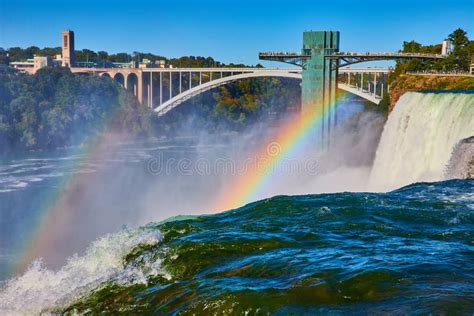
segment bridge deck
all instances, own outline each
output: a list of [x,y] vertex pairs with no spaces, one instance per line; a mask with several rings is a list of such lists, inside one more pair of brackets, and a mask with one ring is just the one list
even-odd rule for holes
[[[437,54],[410,53],[392,52],[339,52],[332,54],[325,54],[326,57],[335,59],[342,58],[353,58],[357,57],[370,58],[377,58],[375,59],[384,58],[394,59],[413,58],[440,59],[447,57],[445,55]],[[269,60],[273,58],[294,58],[307,59],[311,57],[311,55],[300,54],[296,53],[286,53],[264,52],[259,53],[259,58],[265,60]]]
[[[364,53],[356,52],[337,52],[335,53],[329,53],[324,55],[325,58],[337,61],[337,64],[333,65],[334,69],[358,63],[379,60],[393,60],[416,59],[442,59],[446,57],[445,55],[437,54],[406,53],[396,52],[368,52]],[[311,58],[311,55],[283,52],[279,53],[271,52],[261,52],[259,55],[259,59],[264,60],[282,62],[303,67],[307,59]]]

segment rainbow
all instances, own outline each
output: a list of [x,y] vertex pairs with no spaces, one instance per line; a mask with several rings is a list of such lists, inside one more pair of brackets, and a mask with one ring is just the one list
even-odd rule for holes
[[260,162],[256,167],[246,169],[229,184],[224,190],[225,194],[218,198],[213,209],[216,211],[222,211],[237,208],[255,200],[263,190],[272,180],[279,164],[287,158],[294,155],[300,150],[307,141],[314,140],[321,125],[329,113],[336,110],[337,103],[346,93],[342,92],[328,110],[324,111],[307,111],[284,122],[277,130],[276,135],[271,135],[255,153],[254,159]]
[[[222,211],[238,207],[253,201],[272,179],[273,172],[280,162],[290,155],[295,153],[305,142],[308,137],[314,137],[324,118],[322,111],[311,111],[300,115],[296,115],[278,126],[276,135],[270,135],[264,143],[256,152],[255,156],[262,163],[256,168],[250,168],[232,180],[225,189],[225,194],[219,197],[212,209],[216,211]],[[41,255],[46,256],[54,252],[61,243],[61,239],[67,228],[74,225],[78,215],[73,211],[82,203],[84,188],[93,183],[100,182],[99,175],[92,173],[85,174],[71,174],[63,179],[60,185],[43,204],[38,206],[40,209],[33,228],[28,235],[18,244],[16,263],[8,270],[10,277],[22,271],[35,259]],[[102,133],[88,137],[87,145],[75,150],[72,154],[83,156],[75,163],[79,164],[87,160],[99,160],[107,154],[107,144],[128,141],[125,135],[118,136]],[[101,124],[106,127],[116,116],[119,109],[108,114]],[[335,110],[336,102],[330,110]]]
[[[54,253],[60,246],[62,241],[62,237],[75,222],[80,214],[75,211],[84,198],[85,188],[91,184],[100,182],[99,176],[95,173],[76,173],[72,172],[63,178],[55,190],[51,192],[42,204],[38,206],[39,210],[32,224],[32,228],[29,232],[18,244],[15,251],[17,260],[14,264],[7,268],[7,274],[11,276],[15,275],[25,270],[31,262],[41,256],[45,257]],[[105,132],[119,114],[121,109],[120,107],[116,107],[108,112],[101,121],[97,123],[97,127],[102,127],[102,132],[94,134],[86,135],[82,146],[75,147],[67,154],[73,156],[80,156],[81,158],[73,161],[70,169],[75,170],[85,161],[91,161],[100,160],[107,155],[108,150],[107,145],[122,142],[126,142],[128,139],[127,135],[110,134]]]

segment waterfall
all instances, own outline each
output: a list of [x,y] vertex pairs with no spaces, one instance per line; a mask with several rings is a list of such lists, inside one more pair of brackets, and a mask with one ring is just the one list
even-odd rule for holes
[[385,191],[397,188],[411,183],[425,181],[437,181],[442,180],[449,161],[454,148],[459,141],[470,136],[474,135],[474,94],[468,93],[450,93],[446,92],[432,93],[409,92],[404,94],[399,100],[390,114],[383,131],[374,162],[369,181],[369,189],[377,191]]

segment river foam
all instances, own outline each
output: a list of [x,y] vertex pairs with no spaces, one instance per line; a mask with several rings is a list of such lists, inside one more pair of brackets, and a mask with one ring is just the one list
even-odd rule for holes
[[113,281],[117,284],[133,284],[146,282],[147,276],[162,273],[160,261],[150,262],[145,273],[143,269],[124,264],[124,256],[137,246],[157,245],[163,237],[159,231],[143,229],[131,231],[125,229],[119,233],[107,235],[95,241],[82,256],[76,255],[70,258],[65,266],[56,271],[45,269],[40,259],[33,262],[26,272],[21,275],[6,282],[0,290],[0,315],[27,315],[50,312],[67,305],[105,282]]

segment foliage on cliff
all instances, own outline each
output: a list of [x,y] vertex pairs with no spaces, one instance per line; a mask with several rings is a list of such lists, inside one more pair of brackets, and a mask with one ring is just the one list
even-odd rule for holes
[[200,94],[192,98],[160,118],[153,117],[154,135],[168,135],[174,131],[187,132],[186,126],[198,132],[203,131],[214,133],[227,132],[238,132],[248,128],[255,124],[264,123],[268,125],[296,111],[299,107],[301,91],[298,80],[286,78],[256,78],[252,79],[240,80],[211,90]]
[[222,114],[230,122],[234,122],[243,123],[247,117],[254,121],[258,117],[265,115],[276,117],[287,114],[287,111],[296,111],[299,105],[300,93],[298,86],[299,82],[291,79],[266,78],[257,80],[246,80],[238,81],[234,84],[220,87],[218,93],[214,93],[213,96],[217,103],[213,114],[218,115]]
[[402,95],[406,92],[411,91],[436,90],[474,90],[474,77],[460,76],[441,76],[419,75],[399,75],[395,81],[391,84],[390,99],[388,110],[390,112],[400,97]]

